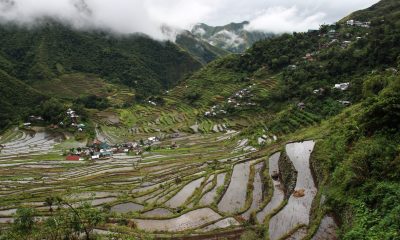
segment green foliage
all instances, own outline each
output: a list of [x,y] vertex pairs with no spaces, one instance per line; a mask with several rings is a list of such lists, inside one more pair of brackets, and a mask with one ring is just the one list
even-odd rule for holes
[[35,212],[33,209],[27,208],[21,208],[17,210],[13,228],[16,232],[23,236],[25,235],[26,236],[30,235],[33,231],[35,226],[36,221],[35,220]]
[[[363,202],[355,205],[355,220],[351,229],[343,237],[343,239],[348,240],[371,239],[383,239],[387,240],[400,239],[400,217],[399,219],[400,213],[399,201],[391,201],[389,205],[384,209],[380,208],[370,209]],[[384,199],[385,202],[389,200],[399,199],[400,197],[398,190],[399,186],[382,184],[378,184],[379,190],[386,190],[379,195],[379,197]]]
[[76,72],[93,73],[111,81],[117,81],[138,89],[149,81],[156,82],[163,88],[172,87],[187,74],[199,68],[200,64],[171,42],[158,42],[142,35],[114,36],[108,33],[97,31],[77,31],[54,20],[47,19],[31,29],[11,24],[0,26],[0,46],[0,52],[4,53],[3,57],[12,63],[19,64],[10,72],[20,80],[31,81],[50,80],[60,74],[60,69],[66,73]]
[[45,98],[42,94],[35,90],[30,87],[24,83],[12,77],[5,72],[0,69],[0,131],[6,127],[16,123],[15,121],[17,121],[28,116],[31,111],[31,107],[40,104]]
[[269,39],[255,43],[240,60],[240,64],[241,68],[251,71],[254,71],[263,66],[267,66],[270,70],[276,71],[281,69],[289,64],[295,64],[294,60],[304,55],[308,52],[310,53],[318,49],[318,37],[312,34],[302,33],[294,33],[293,35],[285,34],[279,37]]
[[108,100],[109,99],[104,98],[94,95],[88,95],[90,96],[82,97],[80,98],[75,101],[76,104],[80,104],[87,108],[92,109],[96,109],[103,110],[111,106]]
[[249,230],[245,232],[241,235],[240,240],[256,240],[260,239],[260,237],[256,232]]
[[50,239],[55,240],[72,239],[76,239],[83,234],[87,240],[91,239],[93,230],[97,226],[105,222],[106,215],[99,209],[92,207],[89,203],[84,203],[78,206],[74,206],[71,204],[58,197],[48,197],[46,200],[47,205],[50,206],[57,205],[57,208],[45,219],[41,221],[36,219],[37,214],[32,208],[22,208],[17,210],[15,220],[10,229],[1,234],[0,239],[13,239],[17,240],[22,239]]
[[[93,74],[116,84],[124,84],[135,89],[147,97],[159,93],[164,89],[173,87],[191,73],[199,68],[201,64],[195,60],[187,53],[171,42],[159,42],[142,35],[115,36],[110,33],[99,31],[77,31],[54,20],[46,19],[31,28],[9,23],[0,25],[0,101],[2,106],[0,110],[0,130],[28,115],[27,109],[38,105],[44,99],[40,91],[44,90],[43,95],[47,95],[46,88],[41,89],[41,82],[57,82],[59,77],[65,74],[78,73]],[[66,97],[62,90],[48,92],[54,97],[61,98]],[[74,86],[69,86],[67,94],[77,95]],[[43,84],[48,87],[63,89],[62,85]],[[23,83],[37,86],[38,92]],[[100,108],[104,108],[102,103]]]
[[397,130],[397,122],[400,118],[395,114],[399,110],[393,110],[393,106],[397,105],[397,96],[393,90],[386,87],[379,96],[374,97],[364,104],[353,107],[352,111],[348,111],[329,121],[329,133],[325,133],[325,138],[319,141],[315,150],[314,163],[319,181],[327,183],[327,203],[340,216],[343,223],[343,239],[399,239],[399,207],[400,199],[399,195],[400,167],[400,136]]
[[41,105],[40,112],[41,116],[43,116],[44,120],[45,120],[52,123],[57,123],[63,119],[66,108],[61,102],[54,98],[50,98],[52,99],[47,100]]
[[366,110],[361,117],[360,122],[361,126],[366,132],[371,133],[384,129],[392,131],[397,131],[400,127],[400,93],[396,91],[390,91],[384,93],[377,97],[370,99],[364,103]]

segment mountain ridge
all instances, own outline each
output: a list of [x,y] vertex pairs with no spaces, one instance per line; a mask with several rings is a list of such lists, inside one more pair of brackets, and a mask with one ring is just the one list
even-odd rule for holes
[[244,21],[240,23],[231,23],[226,25],[220,26],[210,26],[206,24],[202,23],[197,24],[191,29],[191,33],[200,39],[207,42],[212,45],[234,53],[239,53],[243,52],[247,49],[253,44],[258,41],[272,36],[274,35],[270,33],[266,33],[258,31],[249,31],[245,28],[249,23],[248,21]]

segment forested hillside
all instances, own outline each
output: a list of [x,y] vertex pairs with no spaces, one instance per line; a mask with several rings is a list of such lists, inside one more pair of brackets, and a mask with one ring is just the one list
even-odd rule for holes
[[145,36],[136,35],[126,36],[114,36],[107,32],[95,31],[77,31],[54,21],[48,20],[33,27],[28,27],[12,25],[1,25],[1,50],[3,61],[8,61],[5,70],[19,79],[30,82],[53,78],[63,73],[76,72],[94,73],[114,82],[123,83],[140,91],[147,92],[156,92],[163,88],[168,88],[173,86],[181,80],[185,75],[199,68],[200,64],[185,52],[180,50],[176,45],[170,42],[157,42]]
[[45,96],[36,90],[35,90],[23,82],[9,75],[4,71],[0,69],[0,129],[6,128],[4,127],[15,124],[14,120],[20,119],[22,116],[26,116],[31,110],[32,107],[41,103],[45,98]]
[[[145,97],[158,94],[176,85],[183,79],[199,68],[202,64],[172,42],[160,42],[141,35],[131,35],[117,36],[107,32],[90,30],[86,31],[79,31],[52,20],[47,19],[33,26],[23,26],[12,24],[0,24],[0,70],[4,72],[0,80],[2,84],[7,85],[8,76],[31,86],[39,86],[36,93],[47,89],[40,87],[42,82],[51,83],[63,75],[73,73],[94,74],[110,83],[124,85],[134,90],[138,96]],[[3,109],[4,113],[0,120],[2,126],[11,121],[19,119],[12,116],[26,115],[17,108],[9,112],[7,106],[16,102],[20,102],[26,106],[35,106],[36,102],[18,98],[21,87],[9,88],[8,94],[13,95],[13,99],[2,93]],[[65,98],[60,90],[60,95],[54,97]],[[75,95],[79,96],[80,90]],[[61,90],[64,86],[59,86]]]

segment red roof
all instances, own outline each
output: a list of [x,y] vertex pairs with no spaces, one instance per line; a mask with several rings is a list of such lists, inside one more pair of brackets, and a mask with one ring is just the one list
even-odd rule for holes
[[79,161],[80,157],[81,156],[72,155],[70,155],[66,157],[66,160],[71,161]]

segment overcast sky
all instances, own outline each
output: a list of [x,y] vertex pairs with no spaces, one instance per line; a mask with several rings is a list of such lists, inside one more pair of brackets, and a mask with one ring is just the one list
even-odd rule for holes
[[202,22],[212,25],[222,25],[232,22],[250,21],[249,29],[280,33],[284,32],[303,31],[316,28],[321,24],[334,22],[356,10],[366,8],[379,1],[377,0],[0,0],[0,20],[5,21],[18,21],[24,23],[32,23],[35,19],[45,16],[55,17],[68,22],[77,27],[97,27],[108,28],[120,33],[142,32],[158,39],[164,38],[159,28],[164,24],[175,28],[188,29],[196,23]]

